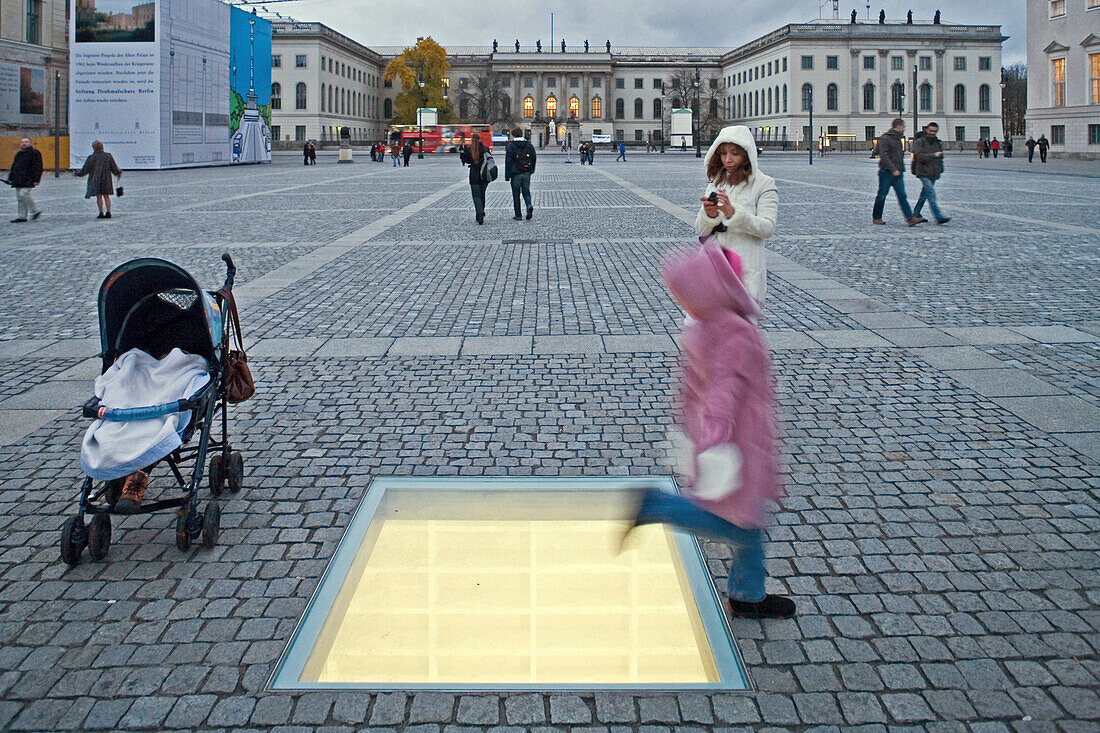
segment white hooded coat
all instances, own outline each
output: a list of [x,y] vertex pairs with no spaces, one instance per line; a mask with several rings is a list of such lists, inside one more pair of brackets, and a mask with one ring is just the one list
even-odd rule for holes
[[721,211],[716,218],[708,217],[701,204],[695,223],[696,234],[701,237],[709,235],[718,224],[725,224],[727,231],[713,233],[721,247],[739,254],[744,267],[744,285],[755,301],[762,306],[766,296],[767,276],[765,241],[772,236],[776,225],[778,206],[778,192],[774,179],[762,173],[758,164],[756,142],[746,126],[730,126],[722,129],[708,150],[704,164],[704,170],[723,143],[734,143],[746,151],[753,173],[743,182],[735,186],[724,184],[717,186],[712,182],[708,184],[705,195],[720,189],[726,194],[734,208],[734,216],[727,218]]

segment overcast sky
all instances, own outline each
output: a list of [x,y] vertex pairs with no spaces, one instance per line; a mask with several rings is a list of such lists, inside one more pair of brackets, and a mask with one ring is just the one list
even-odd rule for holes
[[[397,0],[387,3],[358,0],[296,0],[267,6],[269,10],[292,16],[295,20],[321,22],[367,46],[412,44],[420,35],[430,35],[443,45],[489,45],[495,37],[505,49],[518,38],[527,46],[541,39],[545,48],[550,46],[550,12],[554,12],[554,41],[581,44],[586,37],[597,47],[609,38],[614,45],[720,46],[731,47],[745,43],[789,23],[813,19],[831,16],[831,1],[809,0],[589,0],[482,0],[444,3],[439,0]],[[871,17],[876,21],[879,9],[885,9],[888,19],[903,19],[907,10],[912,8],[916,20],[930,21],[936,9],[941,9],[943,23],[1002,25],[1002,33],[1010,37],[1003,46],[1003,65],[1025,61],[1025,0],[872,0]],[[855,8],[861,21],[867,17],[867,1],[840,0],[841,19],[847,19]]]

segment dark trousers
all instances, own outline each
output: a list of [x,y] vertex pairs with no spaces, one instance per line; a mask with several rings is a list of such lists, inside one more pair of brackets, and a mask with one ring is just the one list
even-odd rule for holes
[[1040,158],[1042,163],[1045,163],[1047,158],[1047,150],[1043,148],[1039,149],[1040,154]]
[[409,161],[411,157],[411,154],[404,154],[403,157],[404,163],[404,167],[408,167],[409,165]]
[[485,209],[486,192],[488,183],[471,183],[470,186],[475,209],[475,214],[479,216],[484,215]]
[[904,216],[907,219],[912,218],[913,214],[905,193],[903,175],[894,176],[891,172],[879,169],[878,173],[879,185],[873,208],[873,219],[881,219],[883,212],[886,197],[890,189],[893,188]]
[[532,208],[532,200],[530,186],[531,173],[526,172],[524,173],[514,173],[510,179],[513,200],[514,214],[517,218],[522,215],[520,203],[521,194],[528,210]]
[[1028,153],[1028,159],[1029,163],[1033,162],[1034,152],[1034,148],[1029,148]]

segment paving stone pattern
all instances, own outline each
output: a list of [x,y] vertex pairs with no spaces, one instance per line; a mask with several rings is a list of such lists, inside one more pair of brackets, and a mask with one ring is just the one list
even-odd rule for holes
[[[1096,237],[1086,235],[1100,191],[1095,178],[958,166],[938,186],[952,225],[909,230],[891,209],[887,228],[868,225],[875,165],[866,159],[765,156],[761,164],[780,180],[781,214],[764,328],[773,344],[788,498],[768,531],[769,591],[793,595],[800,614],[788,621],[733,621],[732,627],[756,687],[754,693],[612,692],[271,692],[268,679],[372,477],[390,475],[643,476],[674,471],[666,437],[674,421],[680,314],[659,283],[658,260],[691,239],[690,220],[704,183],[693,155],[649,155],[619,165],[599,155],[595,171],[545,154],[534,178],[536,219],[512,223],[504,183],[490,188],[490,221],[475,225],[464,186],[379,232],[371,224],[464,179],[453,158],[417,161],[408,169],[322,163],[303,170],[292,155],[262,167],[126,174],[127,193],[113,222],[88,222],[82,182],[47,179],[39,197],[47,214],[36,225],[6,225],[0,281],[14,297],[0,316],[0,418],[34,412],[36,399],[53,405],[14,442],[0,445],[0,730],[386,730],[403,733],[509,730],[1084,731],[1100,726],[1099,495],[1097,400]],[[231,433],[248,466],[245,491],[222,497],[222,537],[215,549],[178,553],[171,513],[116,518],[109,558],[68,569],[58,560],[58,528],[74,507],[83,421],[57,407],[96,372],[80,359],[95,352],[95,291],[104,273],[132,256],[163,255],[217,285],[223,245],[235,252],[243,290],[260,281],[244,314],[259,394],[232,410]],[[1045,433],[1032,409],[1057,399],[1083,428]],[[729,570],[730,547],[704,541],[709,570],[720,589]],[[158,474],[149,495],[172,493]],[[1015,222],[988,214],[1022,212]]]

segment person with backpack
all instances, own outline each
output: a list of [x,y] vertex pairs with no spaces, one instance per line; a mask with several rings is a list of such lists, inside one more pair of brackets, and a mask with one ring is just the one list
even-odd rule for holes
[[469,167],[469,182],[475,209],[475,219],[479,225],[484,224],[485,214],[485,203],[486,189],[490,182],[496,178],[497,168],[491,154],[478,135],[474,133],[471,137],[470,144],[460,153],[460,160]]
[[1044,132],[1040,137],[1037,143],[1040,155],[1041,163],[1046,163],[1047,157],[1047,152],[1050,144]]
[[926,126],[924,131],[914,139],[913,150],[912,172],[921,181],[922,189],[912,214],[922,223],[926,221],[920,214],[926,200],[938,224],[945,224],[950,221],[949,217],[944,216],[938,206],[934,186],[935,181],[939,179],[943,172],[943,147],[937,136],[939,123],[931,122]]
[[533,206],[530,185],[531,176],[535,169],[537,156],[533,145],[523,137],[523,130],[517,127],[511,131],[512,140],[506,148],[505,171],[505,180],[511,182],[514,212],[514,220],[518,221],[522,220],[520,204],[520,196],[522,196],[526,205],[526,219],[530,220],[533,216]]

